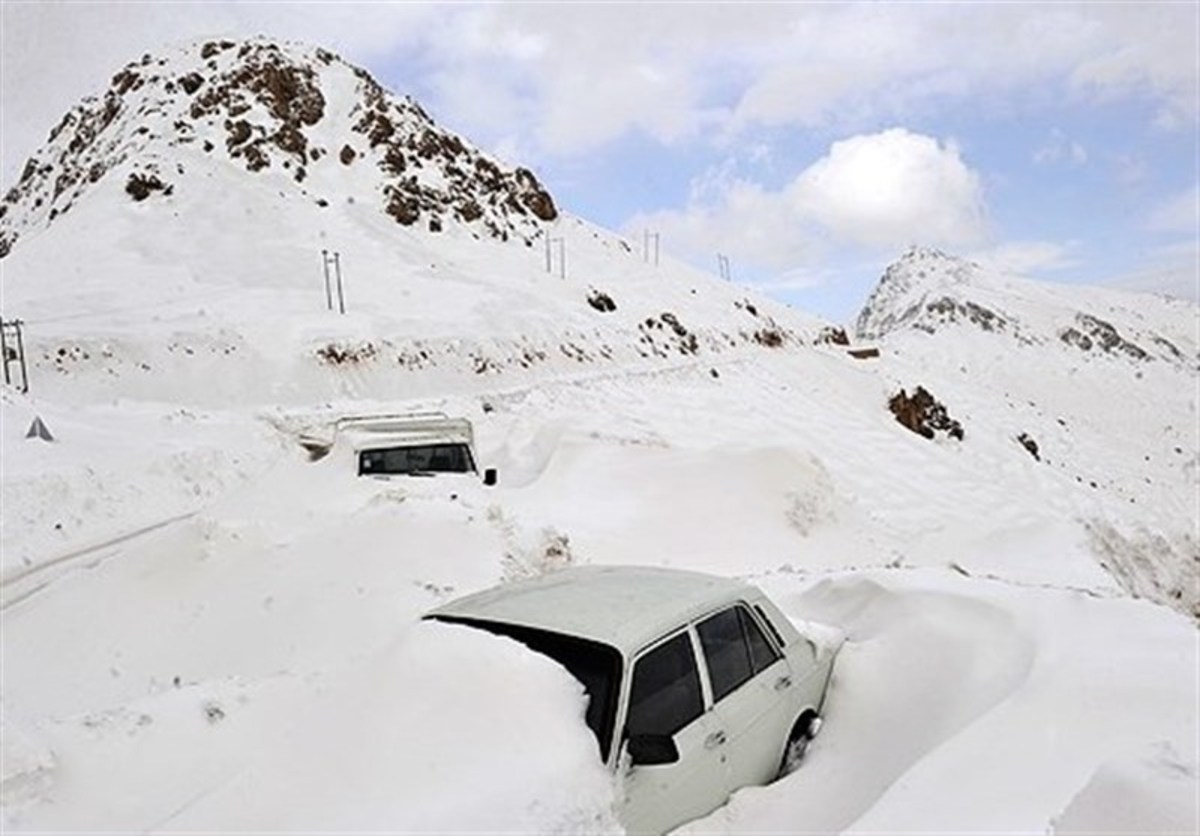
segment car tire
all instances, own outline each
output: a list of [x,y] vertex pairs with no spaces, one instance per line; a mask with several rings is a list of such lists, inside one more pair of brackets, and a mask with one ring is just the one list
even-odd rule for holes
[[777,778],[783,778],[798,769],[816,732],[820,725],[820,717],[814,713],[808,711],[794,725],[784,749]]

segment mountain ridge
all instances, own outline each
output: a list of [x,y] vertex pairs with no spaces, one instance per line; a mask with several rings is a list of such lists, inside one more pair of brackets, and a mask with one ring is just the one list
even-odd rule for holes
[[854,332],[860,340],[878,340],[888,335],[915,331],[930,335],[962,327],[1012,339],[1020,346],[1063,345],[1086,359],[1119,358],[1139,363],[1159,361],[1185,369],[1200,370],[1195,334],[1196,304],[1163,296],[1081,285],[1057,285],[994,272],[977,263],[933,249],[913,247],[888,266],[855,320]]

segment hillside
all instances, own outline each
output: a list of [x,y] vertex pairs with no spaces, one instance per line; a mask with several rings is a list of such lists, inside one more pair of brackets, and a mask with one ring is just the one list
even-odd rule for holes
[[[4,319],[24,319],[31,390],[0,389],[3,446],[0,617],[4,664],[0,809],[5,832],[92,831],[619,832],[620,785],[598,763],[580,686],[558,666],[508,640],[418,619],[455,595],[577,563],[674,566],[745,578],[763,587],[794,620],[831,623],[845,634],[821,734],[799,771],[767,787],[750,788],[682,832],[1195,832],[1197,825],[1198,486],[1196,305],[995,275],[950,255],[915,249],[889,267],[859,318],[853,343],[833,325],[667,259],[655,265],[638,246],[570,214],[530,172],[487,156],[328,51],[261,41],[203,42],[141,59],[118,73],[105,93],[69,113],[2,205]],[[470,418],[483,464],[500,470],[495,489],[469,479],[362,480],[343,454],[312,460],[299,437],[346,415],[426,410]],[[326,277],[321,251],[339,253],[345,313]],[[54,440],[25,437],[38,416]]]
[[[748,303],[744,291],[676,263],[650,264],[629,242],[560,211],[529,169],[508,167],[433,124],[415,102],[386,93],[365,73],[322,50],[254,41],[202,43],[128,66],[115,76],[109,91],[69,112],[3,203],[5,316],[27,322],[32,372],[41,393],[86,401],[100,393],[218,404],[322,399],[344,392],[345,364],[355,367],[360,395],[388,396],[425,390],[428,370],[450,371],[470,382],[505,370],[514,377],[544,365],[558,370],[718,354],[743,347],[808,344],[822,324],[771,302]],[[206,374],[212,387],[200,393],[179,380]],[[333,265],[325,275],[323,252],[338,253],[342,292]]]

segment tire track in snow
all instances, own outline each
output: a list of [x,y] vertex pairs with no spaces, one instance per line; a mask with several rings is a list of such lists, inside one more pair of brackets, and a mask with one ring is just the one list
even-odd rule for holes
[[[115,547],[195,516],[199,511],[193,511],[171,517],[82,548],[75,549],[51,559],[12,573],[0,581],[0,613],[30,598],[81,566],[88,569],[96,568],[119,554],[121,552],[102,553]],[[87,559],[95,554],[94,560]]]

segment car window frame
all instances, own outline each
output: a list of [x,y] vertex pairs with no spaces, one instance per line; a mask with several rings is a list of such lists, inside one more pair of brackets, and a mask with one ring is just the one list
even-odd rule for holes
[[760,630],[776,654],[776,660],[762,671],[755,672],[729,694],[732,694],[770,668],[787,659],[786,646],[776,627],[759,608],[759,599],[735,598],[689,616],[656,639],[641,646],[627,658],[622,677],[617,716],[613,731],[614,739],[610,752],[614,765],[624,750],[630,701],[632,694],[633,672],[638,662],[649,653],[686,631],[689,638],[700,681],[703,705],[700,717],[711,712],[716,704],[710,671],[697,628],[700,623],[719,612],[741,606]]
[[712,709],[712,695],[698,638],[690,618],[652,642],[645,645],[632,654],[624,668],[619,707],[619,718],[614,730],[616,744],[611,750],[618,758],[625,749],[625,743],[628,738],[628,722],[635,670],[639,662],[651,653],[682,635],[686,635],[695,667],[701,695],[701,712],[672,735],[705,716]]
[[[773,626],[769,629],[763,625],[754,602],[739,598],[716,607],[692,619],[691,625],[697,650],[704,670],[704,677],[710,701],[709,708],[721,701],[715,698],[715,690],[712,680],[712,675],[698,630],[701,623],[723,612],[740,609],[765,639],[774,654],[772,662],[759,670],[754,670],[754,657],[747,642],[746,649],[751,667],[751,674],[728,692],[722,695],[721,700],[726,699],[765,672],[787,658],[785,650]],[[747,638],[743,635],[744,643]]]

